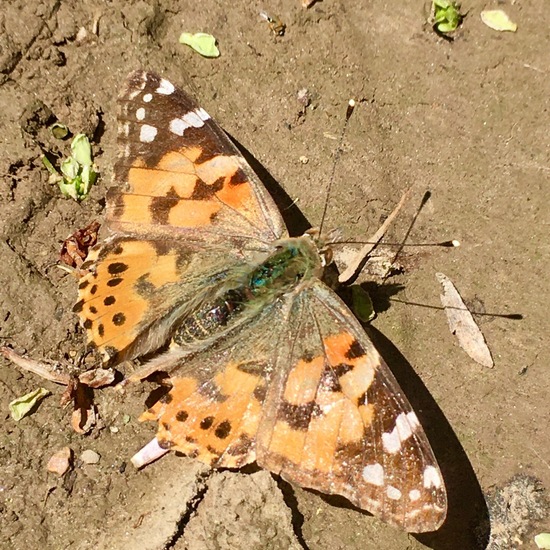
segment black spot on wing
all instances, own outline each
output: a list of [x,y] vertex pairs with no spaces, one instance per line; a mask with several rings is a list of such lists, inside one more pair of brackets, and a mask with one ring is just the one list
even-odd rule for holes
[[231,424],[228,420],[224,420],[226,421],[221,422],[216,428],[214,432],[215,436],[220,439],[224,439],[228,437],[231,431]]
[[346,359],[356,359],[365,355],[365,351],[361,345],[358,340],[354,339],[349,348],[345,354]]
[[308,429],[312,416],[320,416],[322,412],[319,406],[313,401],[300,405],[296,405],[283,401],[282,401],[279,407],[278,414],[278,418],[285,421],[292,429],[305,431]]
[[181,198],[173,187],[172,187],[165,196],[159,197],[152,197],[149,208],[152,220],[158,224],[164,225],[168,223],[170,212],[173,207],[177,205]]
[[113,275],[122,273],[128,269],[128,265],[122,262],[115,262],[110,264],[109,263],[108,270],[109,274]]

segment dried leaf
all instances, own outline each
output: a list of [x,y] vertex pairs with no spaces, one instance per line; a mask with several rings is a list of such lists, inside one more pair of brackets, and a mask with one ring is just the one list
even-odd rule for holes
[[550,533],[540,533],[540,534],[535,535],[534,540],[538,548],[542,550],[550,550]]
[[482,11],[480,15],[483,23],[490,28],[497,31],[504,32],[502,31],[516,32],[517,28],[517,24],[511,21],[508,15],[502,10],[497,9],[495,10],[486,10]]
[[39,388],[31,392],[30,392],[23,396],[16,399],[9,403],[9,408],[12,418],[17,422],[34,411],[40,401],[51,393],[45,388]]
[[96,368],[85,372],[79,375],[79,381],[84,384],[92,388],[98,388],[109,385],[114,381],[115,377],[114,371],[110,369]]
[[442,304],[445,310],[451,332],[457,336],[460,345],[464,350],[473,360],[482,365],[490,368],[494,366],[490,351],[486,344],[485,340],[471,313],[465,305],[459,293],[454,285],[447,276],[441,273],[436,273],[436,277],[443,287],[443,292],[440,296]]
[[63,243],[60,253],[60,261],[65,264],[73,268],[80,268],[88,254],[89,249],[96,244],[100,225],[97,221],[94,221],[86,227],[78,230],[67,238]]
[[93,400],[92,391],[85,385],[79,382],[78,381],[74,395],[74,399],[75,409],[72,414],[71,421],[71,425],[74,431],[81,434],[85,434],[89,432],[96,423],[97,416],[95,407],[93,404]]
[[61,477],[68,471],[71,466],[73,453],[69,447],[65,447],[54,454],[49,460],[47,466],[48,471],[56,474]]

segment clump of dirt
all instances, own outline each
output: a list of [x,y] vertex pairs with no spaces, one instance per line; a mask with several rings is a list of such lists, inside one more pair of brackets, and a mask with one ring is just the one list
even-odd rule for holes
[[513,550],[520,547],[525,542],[525,538],[541,520],[547,516],[549,504],[540,481],[534,477],[518,475],[502,486],[494,489],[487,498],[491,524],[491,532],[490,541],[487,550]]

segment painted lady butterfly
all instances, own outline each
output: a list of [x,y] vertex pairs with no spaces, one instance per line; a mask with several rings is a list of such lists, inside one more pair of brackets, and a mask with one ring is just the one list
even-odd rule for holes
[[417,417],[395,379],[357,320],[335,293],[321,281],[324,262],[315,239],[310,234],[290,239],[280,214],[267,191],[223,131],[191,98],[162,77],[138,70],[130,75],[120,98],[119,133],[120,155],[114,171],[114,186],[107,195],[106,224],[112,235],[92,250],[82,268],[89,270],[79,281],[79,300],[75,306],[91,344],[100,350],[110,365],[156,353],[130,380],[138,380],[159,369],[170,374],[171,391],[141,417],[160,423],[153,446],[162,453],[169,449],[180,451],[214,467],[239,467],[252,462],[300,486],[342,496],[385,521],[411,532],[435,531],[446,518],[446,490],[436,459]]

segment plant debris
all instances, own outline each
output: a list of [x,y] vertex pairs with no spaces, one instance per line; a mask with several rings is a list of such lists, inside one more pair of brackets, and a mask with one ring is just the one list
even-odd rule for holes
[[12,417],[15,421],[19,421],[26,416],[32,413],[43,399],[51,393],[46,388],[39,388],[11,401],[8,406]]
[[443,292],[440,297],[447,316],[450,331],[457,336],[461,348],[476,362],[488,368],[493,368],[494,364],[490,351],[486,343],[482,333],[475,321],[471,312],[469,311],[455,286],[447,276],[442,273],[436,273],[436,277],[443,287]]
[[485,10],[481,12],[480,16],[483,23],[490,28],[496,31],[504,32],[506,31],[513,32],[517,32],[517,24],[511,21],[508,15],[503,10],[497,9],[495,10]]
[[87,197],[91,189],[97,178],[97,170],[92,160],[92,155],[90,142],[85,134],[78,134],[73,139],[71,143],[71,155],[62,162],[60,168],[61,173],[57,170],[44,154],[42,158],[43,163],[50,173],[50,183],[57,183],[63,195],[72,198],[77,201],[81,201]]
[[71,235],[63,242],[60,254],[60,262],[72,268],[79,269],[84,262],[90,248],[94,246],[97,242],[98,234],[100,226],[99,222],[94,221],[86,227],[78,230]]
[[201,55],[208,58],[216,58],[221,55],[217,46],[217,41],[215,37],[206,33],[189,33],[185,32],[180,35],[179,39],[179,43],[187,45]]

